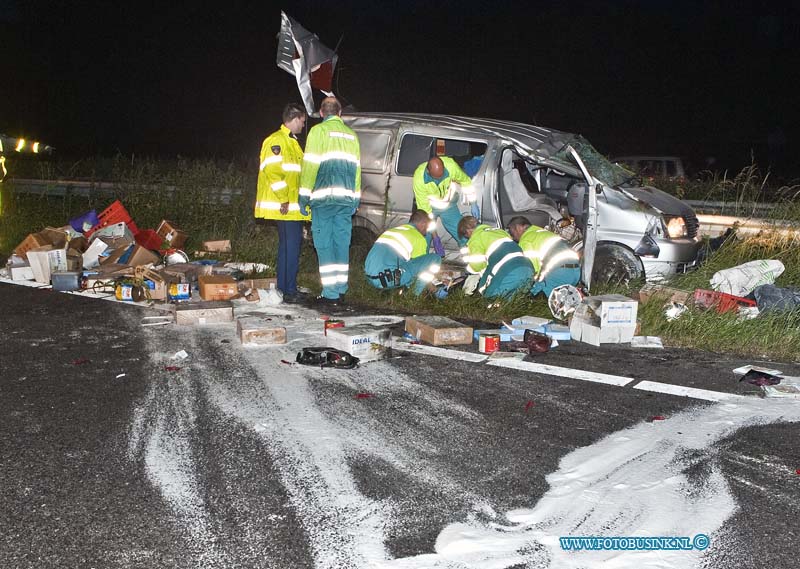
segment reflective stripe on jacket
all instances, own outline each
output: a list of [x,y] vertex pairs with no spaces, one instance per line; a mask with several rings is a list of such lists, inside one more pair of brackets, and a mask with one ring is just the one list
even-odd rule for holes
[[565,240],[559,236],[545,229],[531,225],[520,238],[519,245],[525,255],[533,264],[534,271],[537,276],[543,276],[555,266],[570,262],[579,263],[579,254],[571,249]]
[[474,274],[482,274],[487,266],[489,259],[499,246],[505,243],[513,242],[508,233],[501,229],[493,229],[486,225],[478,225],[473,232],[465,247],[461,250],[463,255],[463,259],[467,265],[467,271]]
[[397,255],[406,261],[418,257],[427,253],[428,245],[424,236],[412,224],[407,224],[388,230],[380,235],[376,242],[385,244],[391,247]]
[[[299,195],[300,174],[303,152],[297,140],[291,136],[290,131],[285,125],[264,140],[261,150],[255,209],[255,217],[260,218],[287,221],[309,221],[310,217],[301,213],[298,201]],[[289,210],[285,216],[280,213],[280,204],[289,202]]]
[[445,209],[453,199],[455,193],[451,187],[451,181],[460,184],[462,193],[469,198],[469,202],[474,202],[476,198],[471,178],[463,171],[453,159],[446,156],[440,156],[447,173],[440,182],[431,181],[425,184],[425,172],[428,162],[424,162],[417,167],[413,176],[413,189],[417,207],[430,215],[433,209]]
[[315,126],[309,131],[300,179],[299,203],[302,210],[307,204],[312,208],[324,205],[338,205],[356,208],[360,204],[361,182],[360,149],[357,135],[344,124],[339,116],[333,115],[325,118],[322,123]]

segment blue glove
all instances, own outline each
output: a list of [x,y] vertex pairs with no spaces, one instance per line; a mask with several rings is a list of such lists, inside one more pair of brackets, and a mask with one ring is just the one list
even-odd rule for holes
[[442,243],[441,239],[437,234],[432,240],[432,245],[436,254],[442,258],[445,254],[445,250]]
[[355,212],[356,214],[358,208],[353,208],[351,215],[351,216],[355,215]]
[[448,290],[443,287],[436,290],[434,297],[438,299],[443,299],[447,298],[448,294]]
[[480,211],[479,207],[477,203],[472,203],[471,206],[471,215],[479,220],[480,220]]

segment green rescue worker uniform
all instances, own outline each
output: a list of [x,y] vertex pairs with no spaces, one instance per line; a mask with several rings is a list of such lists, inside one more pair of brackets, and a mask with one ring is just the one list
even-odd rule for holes
[[[376,288],[384,288],[391,289],[409,286],[415,280],[414,293],[421,294],[428,283],[432,281],[440,268],[441,258],[437,255],[427,253],[428,245],[425,238],[412,223],[386,230],[376,241],[367,256],[364,268],[370,283]],[[395,281],[395,270],[399,270],[399,279]]]
[[471,179],[452,158],[445,156],[440,156],[444,167],[444,173],[440,179],[433,179],[427,171],[427,161],[418,166],[413,176],[413,189],[417,207],[428,214],[430,221],[429,232],[434,231],[436,219],[441,218],[444,227],[457,243],[464,244],[458,236],[457,227],[462,216],[458,208],[458,202],[455,189],[451,185],[451,181],[460,184],[462,194],[470,204],[476,202],[476,194]]
[[352,218],[360,202],[361,182],[360,148],[358,139],[354,131],[345,125],[338,115],[328,115],[322,122],[311,129],[308,136],[301,175],[299,198],[301,211],[311,208],[313,214],[312,229],[314,244],[318,255],[322,295],[326,299],[335,301],[348,291],[349,253],[352,230]]
[[540,227],[532,225],[522,234],[519,240],[519,245],[525,255],[532,263],[536,277],[531,292],[532,296],[542,292],[548,297],[554,288],[563,285],[576,285],[580,280],[580,265],[578,253],[569,247],[568,243],[558,235]]
[[528,286],[533,275],[533,269],[531,264],[525,257],[521,249],[511,238],[507,232],[501,229],[493,229],[486,225],[478,225],[474,230],[465,247],[461,249],[468,272],[481,275],[478,285],[478,291],[484,296],[488,298],[503,296],[510,296],[520,289]]

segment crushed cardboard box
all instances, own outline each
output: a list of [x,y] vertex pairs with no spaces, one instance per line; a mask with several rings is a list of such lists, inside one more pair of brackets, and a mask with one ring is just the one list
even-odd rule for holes
[[435,346],[444,345],[467,345],[472,343],[473,329],[451,319],[439,316],[411,316],[406,318],[405,325],[405,330],[420,340]]
[[237,320],[237,332],[241,342],[244,345],[266,345],[285,344],[287,341],[286,329],[283,327],[277,327],[270,321],[266,319],[257,317],[247,317]]
[[616,294],[585,297],[574,313],[570,325],[571,339],[598,346],[602,343],[629,343],[637,331],[637,318],[638,302],[622,295]]

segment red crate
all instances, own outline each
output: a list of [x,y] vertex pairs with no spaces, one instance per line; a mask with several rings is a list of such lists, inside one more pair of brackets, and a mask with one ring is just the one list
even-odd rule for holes
[[757,305],[755,301],[745,298],[711,290],[697,289],[694,293],[693,298],[695,306],[709,309],[714,308],[717,312],[722,313],[736,310],[740,307],[753,307]]
[[109,225],[113,225],[122,222],[124,222],[134,236],[140,232],[130,215],[120,201],[116,200],[98,215],[99,223],[84,234],[88,238],[91,234],[100,229]]
[[150,250],[161,250],[165,240],[153,229],[145,229],[143,230],[139,230],[135,235],[136,242],[143,247]]

